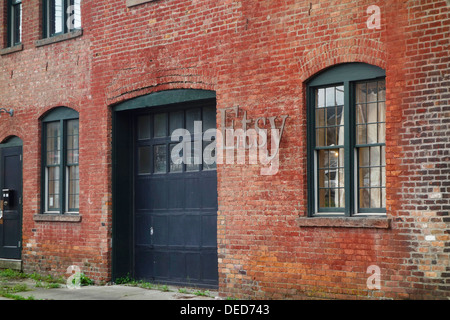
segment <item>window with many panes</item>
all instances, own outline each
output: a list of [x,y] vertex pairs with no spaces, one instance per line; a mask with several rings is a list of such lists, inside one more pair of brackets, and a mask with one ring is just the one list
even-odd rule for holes
[[8,0],[7,18],[8,24],[7,22],[8,27],[7,36],[7,46],[12,47],[18,45],[22,42],[22,0]]
[[49,113],[43,120],[43,197],[44,213],[55,213],[59,214],[76,213],[79,211],[79,126],[78,113],[72,109],[61,107]]
[[48,38],[53,36],[70,32],[81,28],[81,0],[43,0],[43,28],[44,38]]
[[[204,134],[207,130],[216,128],[216,113],[215,106],[206,105],[192,108],[173,110],[169,112],[158,112],[141,114],[137,118],[137,171],[138,175],[157,174],[172,174],[205,170],[216,170],[215,153],[215,142],[214,138],[204,140]],[[175,138],[173,136],[175,131]],[[182,134],[176,134],[178,132]]]
[[350,63],[336,66],[325,71],[311,80],[308,85],[308,126],[309,206],[310,215],[333,214],[350,216],[385,213],[386,201],[385,136],[385,103],[386,97],[385,74],[383,70],[377,67],[361,63]]

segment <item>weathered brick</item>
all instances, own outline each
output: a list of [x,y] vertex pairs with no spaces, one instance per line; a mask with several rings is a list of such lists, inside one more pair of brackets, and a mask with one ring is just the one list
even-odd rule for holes
[[[431,269],[430,261],[443,266],[450,257],[449,242],[445,238],[432,242],[425,239],[431,233],[427,224],[436,223],[436,234],[448,234],[449,188],[449,145],[449,61],[450,16],[448,4],[444,0],[385,1],[380,4],[382,23],[380,30],[367,28],[367,1],[213,1],[153,1],[127,8],[142,1],[113,0],[82,3],[83,33],[81,37],[37,47],[36,42],[42,35],[40,0],[24,1],[23,49],[0,57],[0,106],[15,109],[14,118],[0,117],[0,141],[17,134],[24,142],[23,262],[25,270],[61,275],[72,264],[81,266],[84,273],[98,281],[107,281],[111,278],[112,197],[111,174],[111,106],[138,96],[169,89],[206,89],[216,91],[218,110],[238,105],[252,117],[289,114],[280,152],[280,170],[276,176],[260,177],[258,168],[247,165],[224,165],[218,167],[219,203],[218,234],[220,295],[242,298],[445,298],[450,296],[449,270]],[[308,79],[328,67],[345,62],[364,62],[385,68],[387,77],[386,127],[387,215],[391,222],[388,229],[385,221],[348,222],[344,220],[313,221],[307,219],[306,124],[305,86]],[[55,106],[68,106],[80,112],[80,198],[85,199],[80,205],[81,222],[37,221],[32,217],[40,213],[41,117]],[[381,290],[368,290],[366,283],[370,264],[381,268]],[[6,0],[0,6],[0,45],[5,48]],[[446,279],[438,285],[431,282]]]

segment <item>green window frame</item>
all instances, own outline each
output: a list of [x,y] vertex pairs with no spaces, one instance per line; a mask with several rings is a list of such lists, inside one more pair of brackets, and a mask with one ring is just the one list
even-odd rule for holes
[[377,215],[386,214],[386,179],[385,146],[386,110],[385,103],[386,91],[384,70],[372,65],[361,63],[346,63],[329,68],[311,79],[307,85],[308,175],[308,206],[309,216],[322,216],[331,215],[352,216]]
[[81,29],[81,0],[43,0],[43,38],[48,38],[70,32],[76,30]]
[[79,211],[79,125],[78,112],[72,109],[64,107],[60,107],[53,110],[43,118],[42,122],[43,126],[42,145],[42,209],[43,213],[56,214],[77,214]]
[[21,44],[22,40],[22,0],[8,0],[7,3],[7,46],[12,47]]

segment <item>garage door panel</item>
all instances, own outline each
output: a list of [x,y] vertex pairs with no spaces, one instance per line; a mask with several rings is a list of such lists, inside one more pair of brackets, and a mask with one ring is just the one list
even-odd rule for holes
[[168,245],[171,246],[180,246],[184,245],[184,230],[189,227],[185,225],[184,217],[182,216],[176,215],[172,215],[168,217],[169,222],[168,227],[169,228],[168,235]]
[[206,252],[202,254],[202,264],[201,262],[202,278],[206,281],[216,281],[218,274],[217,276],[218,265],[217,254],[215,251],[211,250],[210,252]]
[[154,257],[154,262],[153,260],[154,268],[154,278],[160,280],[168,279],[169,277],[169,269],[170,257],[168,252],[155,251],[153,255]]
[[161,177],[159,177],[150,180],[150,187],[146,196],[147,200],[150,204],[150,209],[165,209],[168,207],[169,191],[167,187],[167,181]]
[[169,275],[171,279],[176,280],[180,280],[185,279],[186,275],[185,268],[186,265],[185,260],[185,253],[181,252],[171,252],[169,256],[170,260],[169,269]]
[[141,277],[143,278],[150,279],[152,278],[154,274],[153,267],[153,263],[154,259],[153,255],[153,251],[146,247],[138,246],[136,246],[135,259],[135,273]]
[[185,235],[184,233],[185,238],[184,241],[186,246],[199,247],[201,246],[201,217],[197,215],[192,215],[190,216],[186,216],[184,222],[185,220]]
[[[191,166],[184,164],[172,165],[170,157],[174,143],[171,139],[169,131],[178,126],[188,124],[190,129],[193,129],[193,120],[202,120],[204,109],[197,106],[196,110],[185,109],[164,111],[165,117],[160,117],[161,112],[151,113],[136,117],[136,123],[142,123],[138,117],[145,117],[145,122],[156,127],[149,129],[150,133],[142,134],[136,138],[135,157],[149,159],[150,163],[144,168],[151,168],[147,171],[137,168],[135,174],[135,198],[136,266],[136,277],[176,284],[207,286],[218,286],[217,249],[217,173],[209,167],[204,170],[202,165]],[[208,126],[215,126],[211,111],[214,107],[208,109]],[[142,157],[142,150],[149,150],[154,153],[148,157]],[[159,126],[158,121],[167,121],[168,126]],[[155,157],[155,146],[166,153],[161,152]],[[146,246],[146,251],[138,246]],[[152,267],[145,268],[146,263]],[[203,131],[209,128],[203,126]],[[167,163],[165,169],[162,163]]]
[[193,253],[192,252],[186,254],[186,276],[187,278],[192,280],[193,281],[197,281],[202,278],[201,277],[201,256],[199,252]]
[[163,246],[167,245],[169,237],[168,218],[167,216],[156,215],[152,215],[152,220],[153,222],[151,226],[152,229],[148,232],[152,234],[151,241],[152,239],[152,244],[156,246]]
[[202,184],[203,186],[201,195],[202,197],[202,207],[203,209],[207,208],[211,208],[216,209],[218,204],[217,203],[217,179],[216,177],[208,176],[204,175],[207,176],[202,179]]
[[202,237],[203,241],[202,245],[205,247],[216,247],[217,243],[216,239],[217,233],[217,221],[216,216],[212,215],[208,215],[210,216],[203,216],[202,219]]
[[151,233],[152,217],[150,214],[140,213],[136,215],[136,219],[135,217],[136,224],[135,228],[136,240],[136,244],[141,245],[151,245],[152,239]]
[[[184,197],[178,196],[180,195],[184,195],[185,191],[185,187],[184,180],[182,177],[170,177],[168,181],[167,180],[168,186],[169,198],[168,205],[168,209],[183,209],[184,207]],[[176,174],[176,176],[181,176],[180,174]]]
[[201,193],[198,191],[202,190],[202,187],[200,179],[196,177],[185,178],[186,191],[185,194],[185,208],[190,209],[200,208],[201,206]]

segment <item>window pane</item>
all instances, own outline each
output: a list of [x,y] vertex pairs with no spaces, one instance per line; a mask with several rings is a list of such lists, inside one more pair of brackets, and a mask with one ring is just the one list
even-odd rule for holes
[[[174,158],[173,156],[172,158],[172,154],[173,148],[178,144],[170,144],[170,172],[182,172],[182,168],[183,164],[182,160],[183,158],[183,149],[180,149],[180,153]],[[174,160],[175,158],[175,162]]]
[[380,166],[380,157],[381,147],[371,147],[370,149],[369,147],[370,153],[370,166]]
[[359,207],[362,208],[370,208],[370,189],[360,189],[359,194]]
[[380,195],[381,197],[380,190],[382,189],[378,188],[371,188],[370,201],[370,207],[373,208],[380,208],[381,206],[381,200]]
[[366,144],[367,140],[366,141],[367,135],[367,126],[365,125],[357,125],[357,129],[356,127],[357,133],[357,144]]
[[67,163],[70,164],[77,164],[79,161],[79,125],[78,120],[71,120],[67,122]]
[[330,126],[335,126],[336,124],[336,110],[334,106],[332,107],[330,107],[326,108],[327,112],[327,125]]
[[344,126],[338,126],[336,129],[336,145],[343,146],[345,142],[344,139]]
[[370,153],[369,153],[370,148],[360,148],[359,151],[359,166],[362,167],[368,167],[370,163],[370,157],[369,159]]
[[319,207],[321,208],[325,208],[329,206],[329,200],[328,189],[319,189]]
[[47,185],[47,205],[49,210],[53,210],[61,208],[60,207],[59,200],[60,184],[59,167],[50,167],[48,168],[47,169],[47,180],[48,178]]
[[320,150],[318,153],[318,160],[319,166],[318,164],[319,169],[324,168],[328,168],[329,166],[329,151],[327,150]]
[[359,184],[361,188],[365,188],[370,186],[370,169],[368,168],[360,168],[359,171]]
[[344,86],[337,86],[336,89],[336,105],[340,105],[343,106],[344,104]]
[[147,146],[143,147],[139,147],[138,150],[138,173],[141,174],[147,174],[151,172],[151,148]]
[[60,162],[60,151],[61,147],[60,142],[60,138],[61,134],[60,129],[60,122],[53,122],[46,125],[47,131],[46,152],[47,150],[47,165],[58,165]]
[[336,125],[343,125],[344,118],[343,117],[344,110],[343,106],[340,106],[336,107]]
[[166,145],[157,145],[155,146],[154,147],[154,173],[166,173]]
[[137,122],[138,130],[138,138],[139,140],[143,140],[150,139],[150,115],[141,115],[143,116],[139,116]]
[[327,136],[326,145],[329,146],[333,146],[337,144],[336,133],[336,127],[334,126],[332,127],[328,127],[327,130]]
[[167,113],[160,113],[154,115],[154,137],[163,137],[167,136]]
[[376,123],[378,120],[378,108],[377,103],[371,103],[367,104],[367,122],[370,123]]
[[79,166],[70,166],[68,169],[68,207],[69,211],[77,210],[79,207]]
[[385,196],[385,181],[386,177],[385,166],[385,146],[375,146],[371,147],[359,148],[359,163],[358,161],[359,168],[358,172],[359,176],[359,202],[360,208],[385,208],[385,201],[381,197]]
[[325,121],[325,109],[323,108],[319,109],[316,109],[316,127],[322,127],[326,126]]
[[357,120],[357,124],[365,124],[367,121],[367,109],[365,104],[359,104],[356,106]]
[[183,129],[184,127],[183,120],[184,112],[182,111],[173,111],[175,112],[170,112],[169,117],[170,125],[169,123],[170,130],[169,134],[172,135],[173,131],[179,129]]
[[326,144],[326,128],[318,128],[316,131],[316,145],[319,146],[325,146]]
[[186,171],[196,171],[200,169],[200,165],[202,162],[202,143],[200,143],[200,149],[197,142],[192,142],[191,145],[191,155],[190,160],[188,159],[187,158]]
[[358,83],[356,86],[356,103],[358,104],[362,103],[366,103],[366,97],[367,87],[366,83]]
[[194,133],[194,122],[197,121],[201,121],[201,110],[200,108],[196,108],[194,109],[190,109],[186,111],[186,128],[190,133],[193,137]]
[[379,102],[378,105],[378,122],[385,122],[385,103],[383,102]]
[[49,13],[50,35],[61,33],[64,31],[64,0],[50,0],[49,3],[50,8]]
[[381,185],[380,182],[381,178],[380,173],[380,168],[378,167],[373,167],[371,168],[370,169],[370,186],[373,187],[378,187]]
[[316,92],[316,108],[323,108],[325,105],[325,89],[317,89]]
[[341,208],[345,208],[345,190],[344,188],[340,188],[339,190],[338,188],[339,196],[339,207]]
[[204,107],[203,110],[203,130],[204,132],[209,129],[215,129],[216,127],[216,111],[215,107]]
[[328,186],[328,170],[323,169],[319,169],[318,182],[319,188],[324,188],[325,186],[325,180],[327,183]]
[[386,99],[386,91],[385,80],[380,80],[382,81],[378,81],[378,101],[385,101]]
[[12,29],[10,34],[12,38],[11,41],[11,45],[15,45],[21,42],[22,26],[22,5],[20,1],[16,1],[15,3],[14,1],[10,12],[11,16],[11,25]]
[[316,89],[316,99],[321,99],[320,97],[324,96],[325,105],[322,105],[322,101],[316,100],[315,116],[316,122],[316,146],[320,147],[323,146],[335,146],[344,144],[344,130],[343,103],[343,86],[332,86],[322,89]]
[[318,182],[319,208],[343,208],[345,205],[345,193],[344,189],[345,177],[343,157],[344,155],[344,149],[333,149],[329,150],[318,150]]
[[375,122],[375,124],[368,124],[367,127],[367,143],[369,144],[378,143],[378,126]]
[[331,106],[335,106],[335,87],[329,87],[327,88],[326,89],[326,105],[327,107]]
[[377,85],[377,81],[367,82],[367,103],[374,102],[378,101],[377,100],[378,94]]

